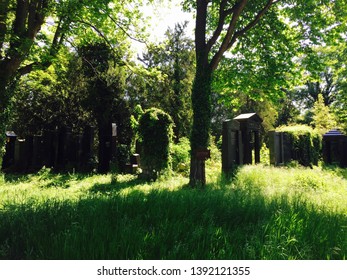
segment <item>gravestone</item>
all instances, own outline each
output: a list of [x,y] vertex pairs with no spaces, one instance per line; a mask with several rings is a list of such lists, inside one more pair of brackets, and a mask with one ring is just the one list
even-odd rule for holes
[[92,164],[93,154],[94,134],[94,127],[90,126],[86,126],[83,132],[81,143],[80,165],[81,170],[86,171],[91,171],[93,167]]
[[24,139],[17,139],[17,141],[15,143],[15,163],[14,167],[15,171],[20,172],[24,172],[27,170],[28,164],[28,158],[26,140]]
[[43,164],[45,167],[50,168],[54,167],[55,163],[56,147],[56,135],[55,131],[49,130],[44,130],[43,133],[42,140],[43,144],[42,153]]
[[2,169],[6,169],[14,165],[15,161],[15,145],[17,137],[17,135],[12,131],[6,131],[6,141],[5,152],[2,163]]
[[276,166],[285,164],[291,161],[293,157],[292,152],[292,141],[289,134],[285,132],[269,131],[268,135],[269,137],[269,144],[270,160],[270,164],[272,164]]
[[235,166],[243,163],[242,145],[242,141],[240,127],[240,123],[235,120],[227,120],[223,122],[222,143],[222,171],[227,174],[231,172],[235,167]]
[[71,135],[71,128],[63,126],[62,128],[61,126],[57,132],[56,146],[55,153],[55,169],[58,171],[64,170],[66,165],[68,161],[68,146],[70,141]]
[[243,158],[242,160],[243,164],[253,164],[253,158],[252,154],[254,150],[254,163],[260,163],[260,137],[261,123],[264,121],[255,113],[248,113],[246,114],[241,114],[233,119],[240,123],[240,129],[242,136],[242,144]]
[[336,164],[342,167],[347,167],[347,136],[345,135],[340,131],[336,129],[330,131],[323,135],[323,159],[325,163],[332,164]]
[[42,169],[43,161],[43,137],[39,135],[34,135],[33,138],[33,144],[32,163],[32,169],[35,170],[39,170],[41,167]]

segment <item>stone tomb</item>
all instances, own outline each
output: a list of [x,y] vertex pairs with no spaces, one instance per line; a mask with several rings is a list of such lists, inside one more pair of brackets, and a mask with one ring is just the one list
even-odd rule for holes
[[336,164],[340,166],[341,167],[347,167],[347,136],[343,134],[343,133],[336,129],[330,131],[323,135],[323,159],[325,163],[330,164]]
[[255,113],[248,113],[246,114],[242,114],[236,117],[232,120],[227,120],[223,123],[222,146],[222,170],[224,173],[228,173],[232,171],[236,165],[249,164],[253,164],[253,151],[254,153],[254,163],[260,163],[260,135],[262,119]]

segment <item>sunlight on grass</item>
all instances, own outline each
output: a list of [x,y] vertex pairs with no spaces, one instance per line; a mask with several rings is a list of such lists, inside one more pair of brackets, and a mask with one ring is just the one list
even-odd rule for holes
[[312,169],[299,167],[293,168],[284,167],[278,168],[262,165],[241,167],[231,180],[220,176],[220,164],[207,161],[207,187],[202,189],[192,189],[187,186],[189,179],[180,175],[166,176],[154,182],[146,182],[133,175],[55,174],[46,169],[32,175],[3,175],[0,180],[0,241],[0,259],[7,259],[345,259],[347,254],[347,182],[343,169],[316,167]]

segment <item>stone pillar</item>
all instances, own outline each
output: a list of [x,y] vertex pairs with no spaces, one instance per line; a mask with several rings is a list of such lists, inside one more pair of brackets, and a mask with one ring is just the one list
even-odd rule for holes
[[45,167],[50,168],[54,166],[55,159],[55,155],[54,138],[55,134],[54,131],[49,130],[45,130],[44,129],[42,138],[43,144],[42,155],[43,163]]
[[81,150],[80,165],[82,170],[87,171],[91,171],[92,169],[91,163],[93,155],[94,132],[94,128],[90,126],[87,126],[84,130],[82,137],[81,146]]
[[243,135],[244,154],[243,163],[246,164],[252,164],[252,144],[251,146],[252,133],[251,131],[247,129]]
[[254,131],[254,143],[255,159],[255,164],[260,163],[260,148],[261,150],[260,143],[260,138],[259,131]]
[[42,136],[36,135],[35,135],[33,137],[33,155],[32,166],[33,170],[38,170],[42,168],[42,158],[43,154],[42,150],[43,148],[42,141],[43,143]]
[[17,139],[15,146],[15,170],[18,172],[25,172],[27,167],[27,163],[28,159],[26,151],[26,146],[25,139]]
[[6,133],[7,138],[6,139],[6,145],[5,152],[2,163],[2,169],[6,169],[14,165],[15,161],[15,149],[16,141],[17,137],[14,132],[8,132],[10,133]]
[[238,122],[233,120],[227,120],[223,122],[222,143],[222,172],[226,173],[230,173],[240,161],[240,157],[239,152],[240,152],[238,132],[240,126]]

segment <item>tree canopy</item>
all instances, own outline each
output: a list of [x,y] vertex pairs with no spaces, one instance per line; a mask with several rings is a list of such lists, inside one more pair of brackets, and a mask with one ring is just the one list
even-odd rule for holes
[[[237,1],[219,0],[185,0],[184,8],[191,11],[195,11],[196,18],[195,41],[196,57],[197,61],[196,68],[196,73],[192,96],[194,115],[191,142],[192,149],[191,170],[190,178],[192,186],[200,182],[205,183],[204,166],[196,157],[196,150],[202,148],[206,149],[208,144],[209,128],[211,120],[211,92],[213,72],[217,69],[226,53],[230,53],[232,70],[238,75],[247,75],[248,84],[243,84],[243,90],[248,87],[257,95],[258,80],[250,80],[252,69],[260,77],[269,70],[272,75],[265,80],[265,91],[267,82],[271,88],[273,83],[279,83],[277,89],[286,82],[283,76],[283,67],[290,68],[294,63],[292,54],[300,53],[307,56],[313,46],[332,43],[336,40],[341,40],[346,30],[346,4],[345,0],[337,1],[299,1],[271,0],[255,1],[241,0]],[[272,98],[273,91],[267,91],[267,97]],[[253,62],[251,67],[247,66],[248,61]],[[237,84],[233,84],[234,89],[237,93]],[[232,84],[239,80],[230,80]]]
[[[317,126],[322,117],[317,113],[324,103],[340,124],[347,120],[346,101],[347,76],[346,69],[347,4],[345,0],[330,1],[326,0],[315,1],[269,0],[252,1],[242,0],[182,0],[183,8],[195,14],[196,25],[194,43],[185,33],[185,24],[178,24],[167,32],[164,41],[146,44],[147,48],[136,64],[129,52],[131,41],[146,41],[146,35],[142,12],[144,4],[151,1],[134,0],[128,1],[99,0],[95,1],[73,0],[6,0],[0,2],[0,125],[3,132],[8,123],[11,102],[15,101],[19,110],[12,115],[20,130],[38,132],[44,124],[66,123],[78,126],[85,122],[92,120],[100,124],[102,116],[107,113],[108,123],[118,114],[134,112],[138,104],[144,108],[157,107],[170,114],[175,124],[174,128],[175,140],[191,134],[191,185],[204,183],[204,161],[197,156],[198,152],[206,152],[211,131],[218,137],[222,118],[252,110],[262,116],[266,128],[298,121]],[[28,122],[27,128],[19,125],[21,119]],[[297,118],[301,112],[307,112],[306,117]],[[48,110],[38,113],[39,109],[44,107]]]

